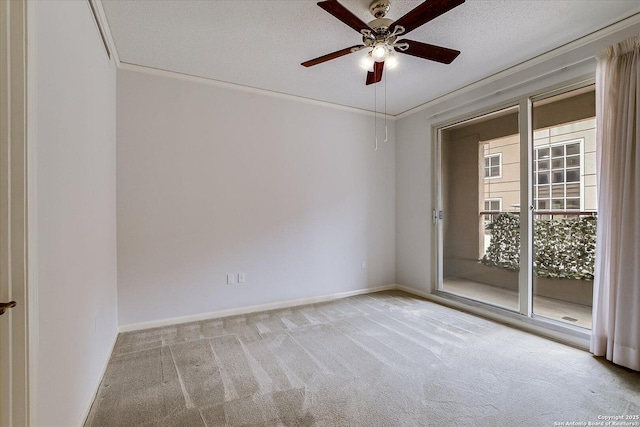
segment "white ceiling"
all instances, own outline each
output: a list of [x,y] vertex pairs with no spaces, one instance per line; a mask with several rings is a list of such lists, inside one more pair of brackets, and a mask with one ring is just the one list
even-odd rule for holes
[[[366,72],[357,65],[365,50],[309,68],[299,65],[303,61],[361,43],[359,34],[320,8],[311,0],[198,1],[188,0],[101,0],[121,62],[166,70],[369,110],[374,108],[374,86],[364,86]],[[460,50],[461,54],[451,65],[445,65],[405,55],[398,54],[399,64],[395,70],[385,70],[388,113],[396,115],[454,90],[553,49],[640,12],[640,0],[467,0],[467,2],[410,33],[406,38]],[[368,10],[369,0],[340,0],[344,5],[366,23],[373,19]],[[422,2],[418,0],[393,0],[388,17],[395,20]],[[378,110],[383,109],[384,80],[377,86]]]

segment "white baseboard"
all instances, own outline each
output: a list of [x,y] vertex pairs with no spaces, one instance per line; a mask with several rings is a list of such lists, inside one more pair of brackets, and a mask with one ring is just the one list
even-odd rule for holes
[[78,425],[84,426],[86,424],[92,406],[98,394],[101,385],[107,370],[109,362],[117,341],[118,336],[117,332],[115,335],[109,351],[106,360],[99,376],[99,379],[93,391],[90,396],[88,403],[84,410],[80,419],[82,423]]
[[118,326],[118,332],[120,333],[173,325],[237,315],[247,314],[251,313],[318,303],[325,302],[352,296],[383,291],[396,289],[398,287],[394,284],[372,288],[368,288],[345,292],[306,298],[281,301],[270,303],[210,312],[145,322],[124,325]]
[[428,299],[431,295],[430,293],[422,291],[409,287],[397,284],[396,283],[395,288],[396,289],[417,296],[424,297],[422,298]]

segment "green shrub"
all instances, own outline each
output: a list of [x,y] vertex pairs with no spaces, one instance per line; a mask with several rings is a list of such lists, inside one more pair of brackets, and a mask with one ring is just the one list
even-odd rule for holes
[[519,216],[509,213],[500,213],[496,219],[486,227],[490,230],[491,238],[489,247],[480,262],[486,265],[500,267],[508,270],[519,271],[519,251],[520,243],[519,220]]
[[[595,258],[596,220],[595,216],[555,220],[541,219],[534,220],[534,274],[539,277],[592,280],[594,271]],[[491,239],[489,247],[480,262],[485,265],[498,267],[513,271],[519,271],[519,249],[520,245],[519,216],[509,213],[502,213],[491,223],[487,227],[491,234]]]

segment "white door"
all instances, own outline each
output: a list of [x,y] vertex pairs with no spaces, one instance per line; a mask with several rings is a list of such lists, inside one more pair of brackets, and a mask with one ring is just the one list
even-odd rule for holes
[[27,5],[25,0],[12,1],[0,0],[0,93],[0,311],[4,310],[4,314],[0,315],[0,426],[16,427],[29,425],[28,408],[28,373],[27,350],[28,346],[27,299],[27,259],[26,170],[26,14]]

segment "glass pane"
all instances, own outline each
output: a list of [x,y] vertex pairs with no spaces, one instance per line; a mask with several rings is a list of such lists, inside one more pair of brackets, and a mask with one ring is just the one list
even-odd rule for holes
[[552,202],[552,210],[564,210],[564,199],[553,199]]
[[566,166],[569,167],[575,167],[580,166],[580,156],[574,156],[570,157],[567,157],[566,160]]
[[[533,315],[542,316],[584,328],[591,328],[592,319],[593,279],[597,198],[595,161],[582,163],[581,158],[595,158],[595,88],[591,86],[536,102],[533,106],[533,126],[536,135],[534,146],[538,154],[544,149],[548,149],[553,158],[551,200],[537,200],[533,228]],[[583,209],[594,214],[581,215]],[[550,216],[548,210],[561,212]],[[562,111],[562,117],[558,117],[558,111]]]
[[578,198],[574,198],[576,199],[567,199],[566,202],[566,207],[567,209],[578,210],[580,209],[580,199]]
[[549,198],[550,194],[549,185],[542,185],[538,187],[538,197],[541,198]]
[[565,196],[565,190],[564,185],[560,184],[561,185],[553,185],[552,188],[552,196],[555,198],[564,198]]
[[542,172],[537,174],[537,184],[548,184],[549,182],[549,172],[543,173]]
[[573,183],[569,184],[566,184],[566,197],[575,197],[580,198],[580,193],[581,195],[580,188],[580,184],[578,183]]
[[578,169],[571,169],[566,171],[566,181],[569,182],[579,182],[580,180],[580,170]]
[[580,153],[580,145],[579,143],[576,143],[572,144],[568,144],[566,147],[566,154],[567,156],[571,155],[575,155]]
[[[441,291],[517,311],[519,307],[518,290],[518,278],[520,241],[518,216],[520,198],[519,183],[520,139],[518,132],[518,109],[515,107],[498,113],[481,117],[441,130],[441,143],[442,187],[444,218],[442,224],[442,282],[438,285]],[[501,207],[503,213],[480,214],[480,210],[500,212]],[[501,158],[503,164],[509,164],[508,168],[500,168]],[[485,153],[493,153],[485,158]]]
[[564,158],[559,158],[557,159],[553,159],[552,162],[552,168],[555,169],[564,168]]
[[552,182],[555,183],[564,183],[565,179],[564,178],[564,171],[553,171],[552,174]]
[[549,161],[547,160],[543,161],[539,161],[538,163],[538,166],[539,170],[548,170],[549,168]]
[[549,149],[547,148],[543,149],[538,150],[538,158],[541,159],[548,159],[549,157]]

